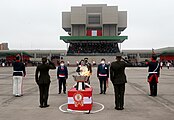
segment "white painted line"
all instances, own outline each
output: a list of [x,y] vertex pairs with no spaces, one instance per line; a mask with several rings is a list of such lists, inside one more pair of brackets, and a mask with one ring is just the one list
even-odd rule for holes
[[[171,111],[174,112],[174,109],[171,107],[170,107],[164,103],[160,101],[156,98],[150,97],[152,96],[146,96],[152,99],[156,102],[162,105]],[[146,94],[146,92],[145,92],[139,88],[133,85],[134,88],[143,93]],[[131,84],[130,83],[130,85],[131,85]]]
[[[64,113],[65,113],[69,112],[74,113],[78,112],[85,113],[90,111],[82,111],[74,110],[66,109],[68,110],[64,110],[61,108],[69,103],[65,103],[59,106],[59,110]],[[104,105],[100,103],[96,102],[92,102],[95,104],[97,104],[101,106],[101,109],[95,111],[91,110],[90,114],[91,112],[93,114],[101,111],[104,110]]]

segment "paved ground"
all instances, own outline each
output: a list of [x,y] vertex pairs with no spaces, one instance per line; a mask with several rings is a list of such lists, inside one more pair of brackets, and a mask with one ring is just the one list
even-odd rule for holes
[[[59,106],[67,102],[67,96],[63,94],[59,95],[58,96],[57,91],[56,70],[51,71],[50,73],[52,76],[52,81],[50,89],[50,94],[49,101],[50,107],[43,109],[39,108],[38,96],[38,88],[34,81],[34,75],[35,67],[27,67],[27,75],[24,79],[24,96],[20,97],[16,97],[12,96],[12,78],[11,74],[12,72],[12,68],[5,68],[0,67],[0,120],[48,120],[48,119],[52,120],[57,119],[70,120],[114,120],[112,119],[121,120],[173,120],[174,118],[174,68],[169,69],[163,68],[161,72],[161,76],[159,80],[160,82],[158,88],[159,93],[157,97],[152,97],[148,96],[149,91],[149,87],[146,81],[147,68],[127,68],[126,70],[127,76],[129,81],[126,86],[125,103],[125,109],[122,111],[118,111],[114,109],[114,101],[113,88],[110,82],[106,95],[99,95],[99,83],[96,77],[96,68],[93,69],[94,72],[91,78],[91,84],[94,89],[93,95],[94,101],[103,104],[105,107],[103,111],[93,114],[71,113],[64,113],[59,110]],[[71,76],[68,80],[67,89],[71,88],[74,82]],[[69,71],[72,75],[75,68],[69,68]],[[94,111],[101,107],[94,104]]]

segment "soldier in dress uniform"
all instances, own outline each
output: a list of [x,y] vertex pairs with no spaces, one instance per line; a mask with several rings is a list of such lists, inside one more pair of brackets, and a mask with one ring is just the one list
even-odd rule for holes
[[13,64],[12,62],[13,68],[13,95],[16,95],[14,96],[19,97],[23,95],[23,87],[22,89],[23,85],[22,87],[23,83],[22,85],[23,82],[22,77],[24,76],[25,78],[26,73],[25,69],[25,65],[21,62],[20,61],[20,55],[18,55],[16,56],[16,60]]
[[36,69],[35,76],[35,80],[39,87],[40,95],[40,106],[38,106],[42,108],[49,107],[49,105],[47,104],[49,93],[50,80],[49,70],[52,69],[56,69],[56,68],[53,62],[52,62],[48,59],[48,65],[47,62],[47,58],[45,57],[43,57],[42,60],[42,64],[38,65]]
[[148,76],[148,80],[150,87],[150,96],[157,96],[157,88],[158,78],[160,74],[160,64],[157,60],[156,62],[157,56],[156,55],[152,55],[152,59],[151,62],[146,62],[146,64],[149,68],[148,69],[149,75]]
[[63,85],[63,91],[65,95],[66,93],[66,81],[68,77],[68,70],[64,63],[64,61],[62,61],[61,60],[60,65],[57,69],[57,75],[59,86],[59,94],[61,94],[62,88],[62,83]]
[[[125,87],[125,83],[127,83],[127,81],[125,73],[125,67],[127,67],[133,65],[128,61],[120,56],[122,55],[120,54],[119,53],[116,57],[116,59],[117,61],[111,63],[110,70],[110,78],[112,82],[114,87],[115,97],[115,109],[118,110],[123,110],[124,108],[124,97]],[[121,61],[122,60],[124,61]]]
[[[105,63],[105,59],[103,59],[105,58],[101,59],[101,64],[98,65],[97,72],[97,76],[100,82],[100,94],[106,94],[106,81],[108,80],[109,76],[109,66]],[[103,88],[103,83],[104,85],[104,91]]]

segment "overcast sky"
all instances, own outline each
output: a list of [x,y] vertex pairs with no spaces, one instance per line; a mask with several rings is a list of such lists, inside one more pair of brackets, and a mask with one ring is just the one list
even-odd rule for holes
[[0,43],[5,42],[9,43],[9,48],[12,49],[66,49],[67,45],[63,41],[59,40],[59,36],[68,35],[62,28],[62,18],[61,13],[64,11],[70,11],[71,6],[80,6],[83,4],[106,4],[114,6],[118,6],[119,11],[128,11],[128,28],[120,35],[127,35],[129,39],[122,43],[122,49],[154,49],[166,47],[174,47],[174,0],[0,0]]

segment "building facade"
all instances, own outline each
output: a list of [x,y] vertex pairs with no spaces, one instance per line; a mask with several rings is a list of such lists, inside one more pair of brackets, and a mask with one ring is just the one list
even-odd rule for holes
[[1,43],[0,46],[0,50],[9,50],[8,45],[8,43]]
[[[118,11],[118,6],[108,6],[105,4],[84,4],[86,5],[79,6],[75,6],[71,7],[71,12],[62,12],[62,28],[71,36],[62,36],[59,38],[65,41],[63,42],[70,43],[69,49],[68,50],[68,54],[71,53],[74,55],[78,54],[77,55],[85,53],[86,54],[91,54],[91,53],[95,55],[99,53],[115,53],[120,52],[118,47],[118,43],[122,43],[126,38],[127,40],[127,36],[120,36],[121,32],[125,30],[127,27],[127,11]],[[103,49],[108,49],[106,50]]]
[[126,29],[127,25],[127,11],[118,11],[118,6],[108,6],[105,4],[101,4],[103,5],[87,5],[77,6],[71,7],[71,12],[62,12],[62,26],[65,31],[69,33],[69,35],[74,36],[116,36],[120,35],[123,30]]

